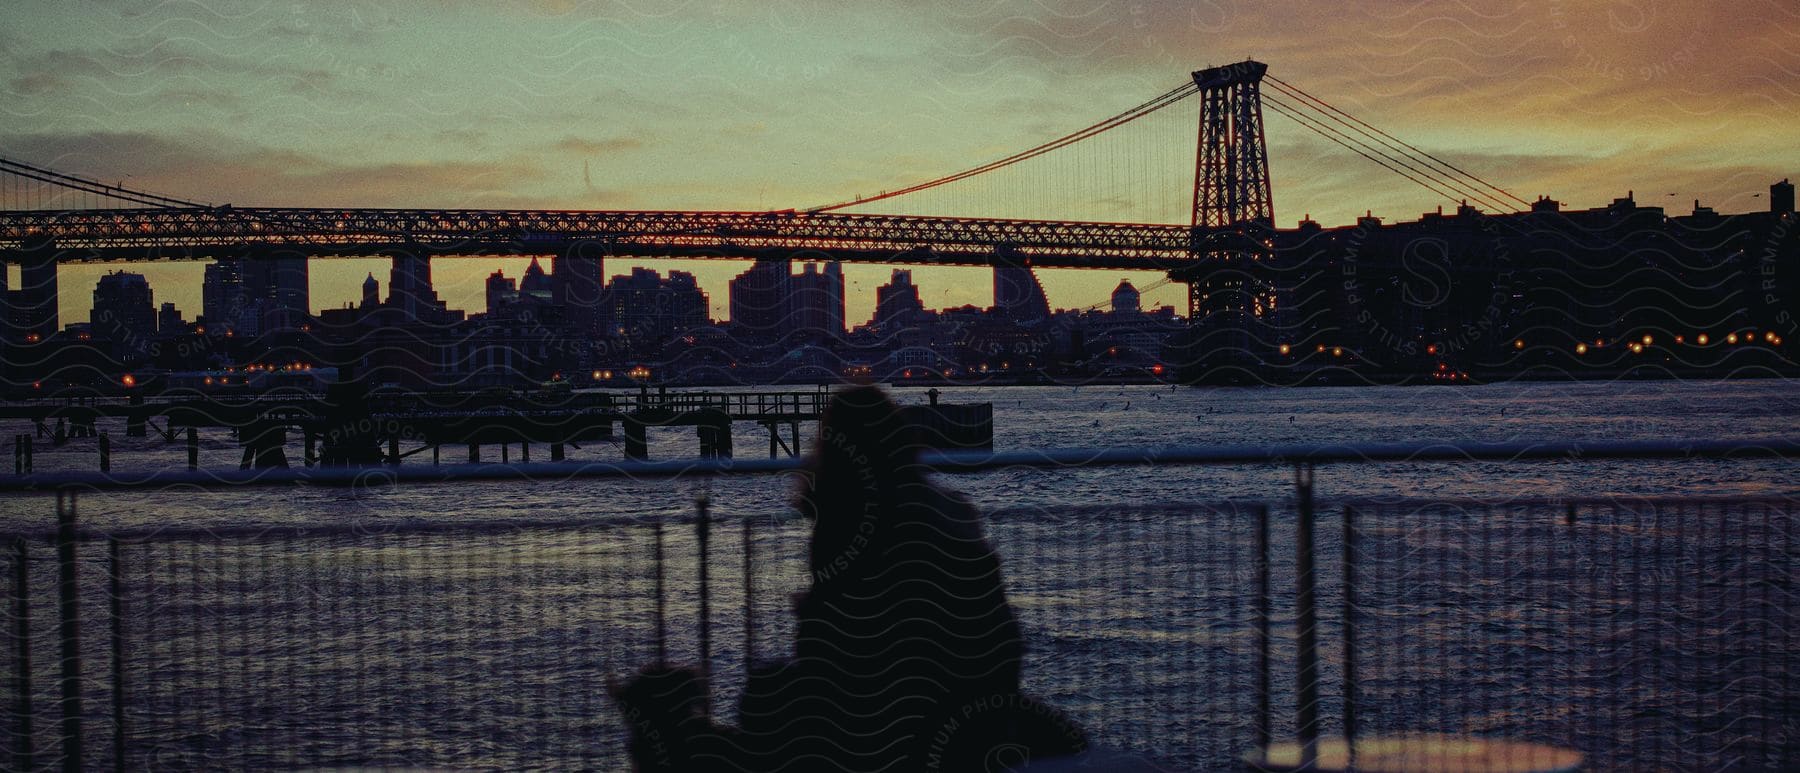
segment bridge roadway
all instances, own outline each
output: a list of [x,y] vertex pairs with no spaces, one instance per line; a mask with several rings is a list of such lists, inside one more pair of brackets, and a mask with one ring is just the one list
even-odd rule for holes
[[1193,264],[1198,232],[1188,226],[1147,224],[807,212],[476,210],[332,208],[162,208],[0,212],[0,251],[52,246],[56,261],[187,260],[274,253],[313,256],[389,256],[402,253],[453,256],[516,254],[646,258],[803,258],[813,252],[819,259],[906,264],[993,265],[1008,255],[1037,267],[1166,270]]

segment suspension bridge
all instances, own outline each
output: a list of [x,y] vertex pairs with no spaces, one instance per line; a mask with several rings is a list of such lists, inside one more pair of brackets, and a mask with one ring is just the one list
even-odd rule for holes
[[[9,159],[0,159],[0,260],[21,266],[22,284],[7,315],[11,334],[55,333],[56,265],[75,262],[387,256],[393,260],[390,302],[413,311],[430,297],[430,257],[546,254],[554,259],[554,272],[572,306],[599,298],[604,260],[616,258],[824,259],[874,263],[1159,271],[1189,286],[1189,317],[1196,320],[1216,312],[1255,314],[1255,291],[1240,280],[1211,281],[1221,268],[1240,274],[1267,252],[1274,227],[1273,201],[1263,123],[1264,105],[1297,124],[1444,197],[1500,211],[1527,204],[1517,197],[1272,75],[1261,62],[1247,61],[1193,72],[1190,80],[1129,110],[1025,150],[942,177],[827,205],[774,211],[605,211],[269,207],[220,205],[144,191]],[[1185,223],[870,213],[870,205],[894,206],[948,190],[969,190],[980,181],[1114,133],[1197,98],[1200,104],[1190,211]],[[1132,162],[1114,151],[1063,185],[1078,192],[1103,188]]]

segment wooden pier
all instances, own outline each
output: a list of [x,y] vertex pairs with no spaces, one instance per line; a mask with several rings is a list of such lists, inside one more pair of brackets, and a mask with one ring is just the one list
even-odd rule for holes
[[[700,457],[731,457],[734,453],[734,424],[749,421],[767,435],[769,457],[802,455],[801,424],[820,421],[831,396],[830,390],[721,392],[641,389],[635,392],[482,390],[470,392],[400,392],[341,385],[326,393],[235,397],[186,394],[134,395],[124,398],[39,399],[0,404],[0,419],[31,421],[36,434],[15,435],[15,473],[31,470],[35,440],[47,439],[59,446],[75,438],[98,438],[101,468],[110,470],[113,455],[109,437],[96,428],[106,419],[123,419],[128,437],[144,437],[152,429],[169,443],[186,440],[188,469],[199,468],[198,429],[232,429],[242,450],[240,468],[288,467],[290,435],[302,439],[298,460],[305,465],[399,464],[409,457],[428,453],[433,464],[444,463],[444,448],[467,448],[467,461],[531,462],[533,445],[547,446],[547,461],[562,461],[583,443],[621,441],[626,459],[647,460],[651,428],[694,427]],[[928,445],[943,448],[985,448],[993,446],[991,404],[939,405],[935,389],[930,404],[902,406]]]

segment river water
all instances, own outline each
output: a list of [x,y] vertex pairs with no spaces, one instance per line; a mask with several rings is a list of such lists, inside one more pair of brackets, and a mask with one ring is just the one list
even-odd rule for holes
[[[1501,384],[1457,387],[1201,388],[1134,386],[951,388],[940,397],[944,402],[994,404],[996,449],[1163,445],[1733,439],[1792,438],[1800,434],[1800,390],[1790,381],[1772,379],[1713,382],[1662,381]],[[633,484],[609,480],[561,482],[546,485],[482,484],[241,494],[113,495],[93,499],[83,512],[90,524],[235,524],[462,517],[636,515],[687,508],[700,489],[714,490],[721,513],[779,511],[785,504],[789,482],[769,477],[728,481]],[[1318,471],[1319,496],[1551,497],[1680,494],[1752,494],[1793,490],[1797,462],[1597,462],[1335,465]],[[1179,502],[1285,498],[1291,494],[1290,470],[1240,466],[1223,468],[1021,471],[959,477],[952,485],[985,506]],[[122,427],[111,427],[115,473],[181,468],[186,462],[183,443],[123,436]],[[36,444],[36,470],[97,470],[96,442],[80,439],[57,449],[41,438]],[[691,458],[699,447],[691,428],[651,430],[652,459]],[[202,432],[201,467],[235,470],[241,454],[228,432]],[[738,457],[766,455],[766,435],[755,425],[738,424],[735,446]],[[5,503],[7,523],[47,523],[53,509],[12,500]],[[569,451],[570,461],[623,458],[615,440]],[[900,402],[925,403],[924,389],[894,389]],[[463,449],[444,448],[443,462],[466,461]],[[408,458],[407,463],[430,463],[429,452]],[[810,444],[813,425],[803,425],[801,442]],[[497,449],[488,446],[483,460],[498,461]],[[31,430],[23,424],[7,427],[9,434]],[[544,461],[548,450],[539,446],[533,461]]]
[[[125,747],[130,768],[285,768],[374,764],[434,767],[617,769],[623,733],[601,685],[656,659],[659,598],[668,660],[699,663],[700,553],[693,500],[712,501],[707,590],[716,711],[729,720],[745,656],[776,658],[792,646],[788,596],[805,587],[805,526],[788,512],[793,482],[780,475],[708,480],[600,480],[88,494],[81,499],[81,521],[97,530],[138,529],[120,548]],[[1328,732],[1341,727],[1345,691],[1355,689],[1365,732],[1437,731],[1519,738],[1576,747],[1590,754],[1590,769],[1765,768],[1800,760],[1799,649],[1796,460],[1584,462],[1349,464],[1320,467],[1319,589],[1323,711]],[[1253,466],[998,471],[942,478],[983,508],[1028,640],[1027,688],[1075,719],[1094,741],[1181,769],[1226,768],[1255,738],[1256,503],[1269,503],[1273,732],[1292,734],[1295,631],[1293,470]],[[942,401],[994,403],[996,449],[1184,444],[1735,439],[1749,441],[1800,436],[1800,392],[1783,380],[1718,382],[1523,383],[1460,387],[1198,389],[1145,386],[949,388]],[[30,562],[39,763],[53,760],[54,563],[44,548]],[[1333,499],[1404,496],[1410,503],[1362,512],[1356,545],[1359,687],[1344,686],[1343,543]],[[181,467],[184,448],[112,428],[115,473]],[[90,543],[81,552],[84,631],[109,632],[106,549]],[[1423,499],[1601,498],[1572,522],[1536,507],[1425,507]],[[111,759],[112,693],[99,681],[89,689],[90,759]],[[37,470],[94,469],[93,440],[38,446]],[[47,495],[0,497],[7,526],[42,528],[55,512]],[[1689,509],[1635,498],[1698,495],[1775,498],[1771,505]],[[651,457],[671,460],[696,454],[693,430],[652,430]],[[202,436],[202,466],[235,469],[239,449],[225,433]],[[110,673],[109,636],[89,634],[89,674]],[[760,427],[738,425],[738,456],[764,453]],[[617,444],[597,443],[570,452],[571,460],[620,458]],[[508,528],[522,521],[583,521],[575,528]],[[898,401],[925,402],[924,390],[900,388]],[[0,721],[17,722],[11,685]]]

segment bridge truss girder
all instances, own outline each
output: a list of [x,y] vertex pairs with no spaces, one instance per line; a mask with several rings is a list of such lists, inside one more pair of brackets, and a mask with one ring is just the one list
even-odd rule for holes
[[266,250],[293,251],[311,255],[379,255],[412,250],[437,255],[527,254],[558,255],[574,244],[599,242],[608,257],[710,257],[737,258],[814,253],[855,261],[990,266],[998,249],[1010,249],[1040,267],[1170,269],[1192,262],[1193,229],[1180,226],[1145,224],[795,212],[441,210],[281,208],[165,208],[153,209],[0,212],[0,250],[52,243],[63,260],[194,259]]

